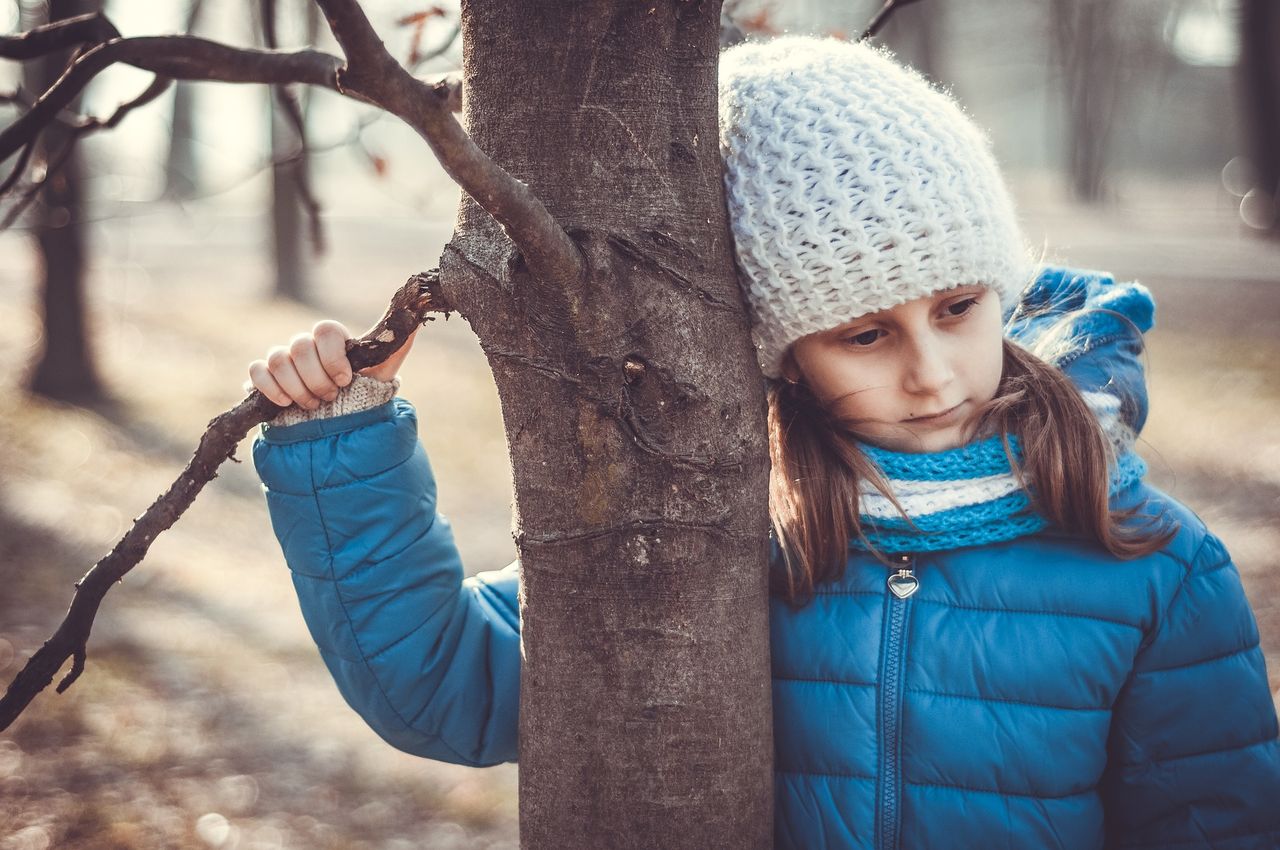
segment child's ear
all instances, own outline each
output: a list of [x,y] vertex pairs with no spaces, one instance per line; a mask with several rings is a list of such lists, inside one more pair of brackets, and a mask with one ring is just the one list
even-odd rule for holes
[[800,383],[803,377],[795,358],[794,353],[794,349],[788,349],[782,360],[781,367],[782,378],[789,383],[794,384]]

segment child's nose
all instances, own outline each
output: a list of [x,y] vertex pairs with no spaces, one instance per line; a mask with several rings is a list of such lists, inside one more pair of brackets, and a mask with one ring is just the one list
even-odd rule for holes
[[955,377],[950,358],[950,352],[935,336],[925,335],[917,339],[903,381],[905,390],[914,394],[934,394],[947,387]]

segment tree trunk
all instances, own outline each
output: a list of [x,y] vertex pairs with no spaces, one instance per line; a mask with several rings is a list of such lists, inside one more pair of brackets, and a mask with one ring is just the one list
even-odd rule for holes
[[684,2],[469,0],[463,3],[465,122],[480,148],[532,188],[579,244],[587,271],[580,280],[562,285],[533,278],[490,217],[464,198],[453,237],[442,259],[447,296],[477,333],[497,382],[514,473],[514,535],[521,564],[523,657],[520,728],[521,840],[524,848],[764,848],[772,845],[772,745],[767,602],[767,452],[763,392],[733,267],[717,142],[716,95],[719,2]]
[[1067,171],[1073,196],[1080,201],[1092,202],[1102,200],[1105,192],[1109,140],[1122,87],[1119,71],[1119,46],[1116,40],[1117,10],[1115,0],[1056,0],[1051,4],[1050,51],[1056,60],[1051,65],[1059,70],[1065,105],[1065,128]]
[[[922,2],[909,5],[896,10],[875,41],[891,48],[899,60],[911,66],[933,82],[944,82],[945,76],[940,54],[942,41],[939,34],[945,25],[944,17],[947,13],[947,5],[939,2]],[[882,4],[876,3],[866,17],[869,21],[875,11]]]
[[[300,301],[304,301],[309,289],[307,284],[310,264],[303,236],[304,216],[298,181],[309,166],[308,157],[304,155],[291,161],[272,165],[271,232],[271,244],[274,272],[274,293],[277,297]],[[299,144],[296,131],[273,93],[268,90],[271,119],[271,153],[273,162],[279,162],[296,152]]]
[[[92,358],[88,336],[84,286],[86,255],[80,153],[76,148],[48,182],[33,206],[33,227],[40,259],[40,295],[43,325],[41,348],[28,382],[30,391],[53,398],[81,402],[101,397],[101,387]],[[66,50],[24,63],[24,85],[28,91],[43,92],[60,76],[71,55]],[[71,135],[62,124],[53,123],[43,132],[33,161],[38,162],[59,158]],[[95,0],[50,0],[48,20],[53,21],[94,11],[97,7]],[[74,111],[80,103],[79,96],[67,106]]]
[[[305,302],[310,292],[309,280],[311,273],[310,254],[304,232],[307,223],[299,181],[307,179],[311,156],[305,152],[288,162],[281,162],[298,152],[301,142],[295,129],[273,91],[267,89],[271,113],[270,126],[271,153],[272,165],[272,252],[275,275],[273,291],[276,297]],[[318,39],[320,17],[317,6],[310,1],[295,11],[304,17],[304,45],[314,45]],[[310,89],[299,86],[295,94],[305,120],[310,100]],[[294,4],[278,4],[277,15],[294,12]]]
[[1257,208],[1263,211],[1256,221],[1272,234],[1280,237],[1280,7],[1272,0],[1242,0],[1240,10],[1241,40],[1242,50],[1239,65],[1245,111],[1243,123],[1248,134],[1250,158],[1254,165],[1254,188],[1263,195]]
[[[198,159],[195,148],[196,83],[177,79],[174,84],[174,95],[169,146],[166,158],[164,196],[177,200],[185,200],[193,197],[199,188]],[[190,0],[183,33],[194,34],[202,9],[203,0]]]
[[164,197],[176,200],[186,200],[194,197],[199,190],[198,160],[195,150],[195,124],[197,83],[179,80],[174,82],[174,95],[169,146],[166,158]]

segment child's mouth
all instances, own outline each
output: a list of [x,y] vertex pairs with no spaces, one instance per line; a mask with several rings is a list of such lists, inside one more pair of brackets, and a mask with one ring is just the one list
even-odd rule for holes
[[910,418],[905,421],[914,425],[942,425],[951,424],[952,420],[958,416],[959,412],[964,405],[964,401],[953,407],[935,414],[931,415]]

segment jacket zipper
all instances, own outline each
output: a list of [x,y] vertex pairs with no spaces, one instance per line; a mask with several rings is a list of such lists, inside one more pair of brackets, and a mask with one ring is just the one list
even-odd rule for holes
[[901,723],[903,698],[902,671],[911,598],[920,585],[914,573],[914,555],[906,553],[896,554],[897,570],[888,577],[887,585],[890,592],[885,599],[884,651],[881,658],[879,718],[882,733],[879,772],[879,791],[878,850],[898,850],[900,843],[901,809]]

